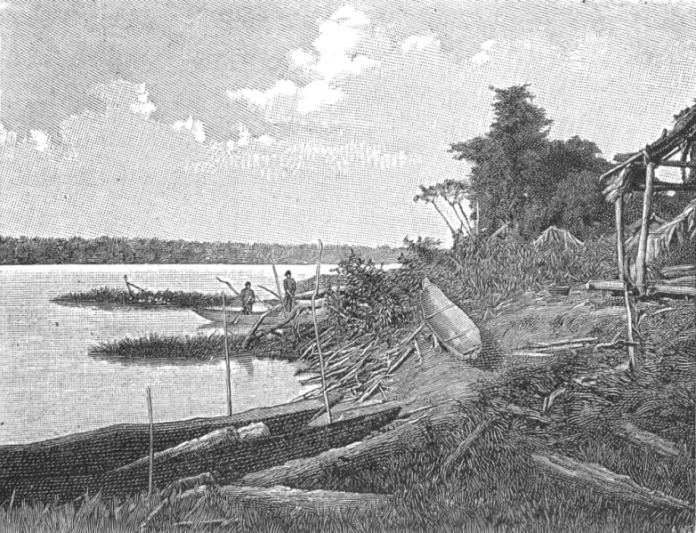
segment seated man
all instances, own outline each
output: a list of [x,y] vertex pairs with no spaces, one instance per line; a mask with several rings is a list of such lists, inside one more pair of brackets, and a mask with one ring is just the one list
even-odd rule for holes
[[244,315],[248,315],[252,314],[253,305],[255,301],[255,294],[251,287],[251,283],[246,281],[245,286],[241,293],[242,305],[243,306],[242,313]]

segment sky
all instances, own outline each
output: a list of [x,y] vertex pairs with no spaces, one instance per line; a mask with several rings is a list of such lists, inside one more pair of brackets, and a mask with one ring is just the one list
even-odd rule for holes
[[299,243],[317,241],[366,245],[399,245],[405,237],[424,236],[448,241],[447,229],[431,207],[412,202],[419,185],[467,177],[468,167],[448,153],[449,145],[486,133],[491,122],[492,86],[500,88],[526,83],[553,122],[551,138],[564,139],[577,135],[596,142],[606,157],[637,150],[657,138],[673,116],[696,98],[696,2],[686,2],[386,0],[343,1],[241,0],[77,0],[71,1],[5,0],[0,6],[0,235],[58,237],[102,235],[214,241]]

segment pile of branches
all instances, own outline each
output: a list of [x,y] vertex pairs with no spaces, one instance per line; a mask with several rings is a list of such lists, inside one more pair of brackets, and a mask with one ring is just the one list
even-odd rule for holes
[[[391,348],[376,332],[359,334],[345,342],[336,327],[327,328],[320,336],[323,356],[327,392],[339,390],[350,395],[347,401],[363,402],[380,392],[385,398],[394,374],[408,358],[414,354],[422,358],[417,337],[425,324],[421,325]],[[317,341],[314,339],[302,346],[300,360],[307,362],[310,371],[318,374],[305,380],[303,384],[317,384],[321,386],[305,394],[302,398],[317,398],[322,396],[320,360],[317,356]]]

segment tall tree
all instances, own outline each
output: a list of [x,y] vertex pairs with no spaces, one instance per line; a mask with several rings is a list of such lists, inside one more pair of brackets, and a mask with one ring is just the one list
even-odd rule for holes
[[526,84],[503,89],[494,89],[494,120],[487,134],[463,142],[452,144],[450,151],[457,160],[463,160],[471,164],[471,190],[481,206],[481,224],[493,232],[505,224],[518,230],[523,236],[534,237],[552,224],[560,225],[583,236],[598,225],[607,222],[607,206],[603,201],[597,177],[611,166],[600,156],[601,152],[595,144],[576,136],[566,141],[547,139],[552,122],[543,109],[534,103],[534,97]]
[[485,226],[493,230],[505,223],[515,224],[529,196],[530,189],[536,177],[536,169],[547,148],[548,129],[552,122],[546,115],[545,110],[535,104],[526,84],[503,89],[494,89],[494,120],[488,133],[467,141],[453,144],[450,149],[456,160],[464,160],[472,164],[471,185],[482,206],[482,217]]

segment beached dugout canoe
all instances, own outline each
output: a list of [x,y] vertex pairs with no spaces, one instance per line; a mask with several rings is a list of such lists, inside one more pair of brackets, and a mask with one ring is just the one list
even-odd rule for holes
[[482,345],[480,333],[478,328],[468,315],[447,298],[443,292],[426,277],[423,282],[423,288],[421,294],[421,303],[424,319],[431,331],[449,351],[462,359],[475,359],[479,355]]
[[[28,444],[0,446],[0,501],[7,501],[15,490],[15,501],[50,498],[67,494],[71,495],[84,489],[94,477],[131,463],[148,455],[149,447],[149,424],[119,424],[95,430]],[[155,453],[177,446],[183,442],[198,438],[222,428],[247,426],[256,422],[262,422],[267,425],[272,435],[287,434],[306,426],[309,422],[324,406],[323,400],[315,399],[263,408],[257,408],[233,415],[210,418],[196,418],[182,421],[155,423],[154,428],[154,449]],[[341,399],[339,395],[330,394],[330,404],[334,405]]]

